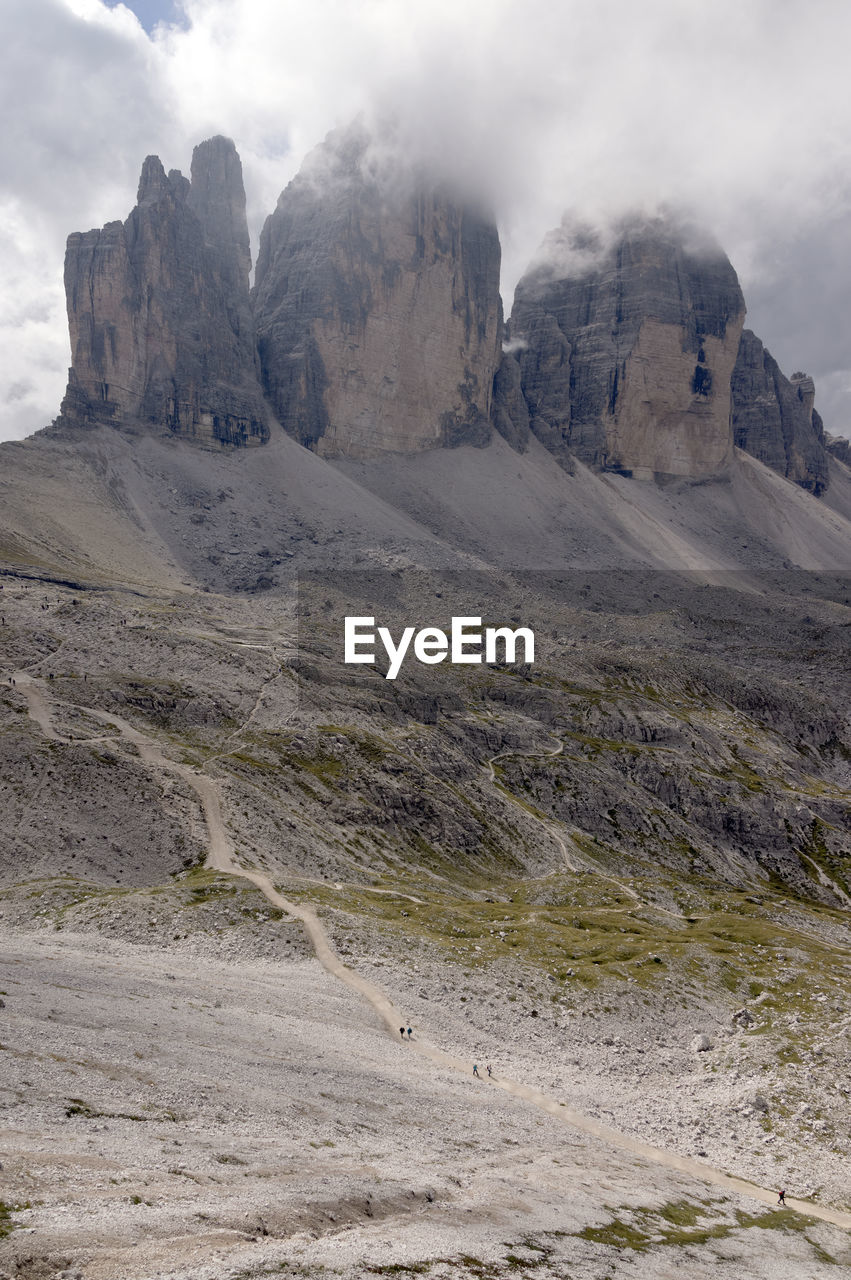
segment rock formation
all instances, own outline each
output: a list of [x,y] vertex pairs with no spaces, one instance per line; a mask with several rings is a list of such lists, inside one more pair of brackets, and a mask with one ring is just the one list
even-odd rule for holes
[[824,441],[826,451],[831,455],[836,458],[846,466],[851,468],[851,442],[848,438],[835,436],[825,433]]
[[152,155],[144,161],[136,206],[127,219],[69,238],[64,268],[73,364],[56,431],[107,423],[126,430],[160,430],[208,444],[263,443],[274,415],[295,439],[323,456],[363,458],[464,444],[486,445],[493,427],[521,452],[533,433],[568,471],[577,457],[593,467],[637,475],[701,479],[726,473],[735,444],[818,496],[828,484],[828,446],[814,403],[813,381],[802,374],[787,380],[754,334],[742,330],[744,303],[735,272],[721,249],[674,219],[632,219],[608,236],[563,224],[519,284],[505,348],[499,288],[500,246],[494,219],[426,179],[385,139],[379,142],[358,125],[328,135],[284,191],[262,232],[254,292],[249,294],[250,253],[241,165],[232,141],[218,136],[194,148],[190,181]]
[[364,130],[354,128],[330,135],[284,191],[262,232],[253,297],[264,388],[283,427],[304,444],[324,455],[364,457],[465,443],[484,444],[488,440],[493,377],[499,362],[502,325],[499,285],[500,249],[494,221],[407,174],[393,161],[378,159]]
[[524,452],[528,444],[530,432],[530,414],[523,392],[519,364],[507,351],[503,356],[494,378],[491,411],[492,422],[497,431],[519,452]]
[[814,409],[814,381],[802,372],[786,378],[760,340],[749,330],[744,330],[732,379],[733,425],[735,443],[776,471],[819,496],[828,485],[828,464],[821,418]]
[[146,424],[205,441],[231,444],[260,443],[268,438],[265,409],[259,384],[253,323],[249,303],[250,252],[240,160],[231,141],[218,136],[199,145],[193,153],[190,182],[176,169],[166,175],[159,158],[150,155],[143,164],[136,206],[125,222],[111,222],[101,229],[70,235],[66,249],[65,280],[72,353],[69,383],[57,426],[61,429],[105,422],[124,427]]
[[721,474],[731,462],[733,445],[730,421],[730,379],[736,358],[745,309],[736,274],[723,252],[669,220],[628,222],[609,245],[593,235],[563,227],[546,241],[542,258],[518,284],[510,326],[511,346],[517,347],[523,393],[528,406],[531,430],[559,457],[574,455],[592,465],[647,477],[660,474],[701,478]]

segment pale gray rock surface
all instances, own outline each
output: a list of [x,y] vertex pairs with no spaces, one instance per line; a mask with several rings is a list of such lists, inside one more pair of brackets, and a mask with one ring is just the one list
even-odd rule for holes
[[[230,925],[218,903],[219,928],[175,941],[163,937],[164,920],[141,930],[137,941],[107,927],[99,934],[15,925],[9,930],[10,990],[5,1037],[26,1062],[21,1084],[6,1094],[7,1149],[2,1173],[14,1208],[0,1273],[18,1277],[98,1275],[103,1280],[235,1280],[279,1274],[362,1280],[367,1275],[411,1272],[446,1280],[533,1274],[545,1280],[693,1276],[700,1280],[821,1280],[839,1272],[849,1259],[848,1236],[839,1226],[775,1216],[770,1206],[745,1195],[728,1193],[584,1136],[489,1082],[433,1066],[412,1046],[388,1039],[369,1010],[290,943],[291,925],[264,919],[263,900],[249,891],[240,895],[241,926]],[[416,1024],[415,1037],[435,1034],[462,1052],[497,1047],[496,1075],[516,1074],[573,1102],[579,1072],[561,1047],[542,1042],[525,1056],[519,1026],[501,1045],[465,1030],[446,995]],[[656,1089],[661,1125],[682,1107],[691,1130],[702,1113],[726,1110],[725,1099],[690,1060],[661,1075]],[[612,1064],[619,1114],[631,1094],[618,1077],[633,1065],[596,1034],[587,1057]],[[752,1140],[760,1122],[741,1119]],[[675,1226],[677,1210],[693,1228]]]
[[493,377],[499,362],[502,321],[499,287],[500,247],[494,220],[460,203],[393,160],[376,159],[368,134],[355,127],[331,134],[308,158],[298,176],[286,188],[262,231],[253,296],[264,387],[283,426],[302,443],[326,456],[368,457],[464,443],[482,445],[488,441]]

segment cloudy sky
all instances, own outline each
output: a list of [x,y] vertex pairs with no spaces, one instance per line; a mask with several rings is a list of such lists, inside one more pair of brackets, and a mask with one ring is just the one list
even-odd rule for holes
[[243,158],[254,247],[261,222],[306,152],[331,128],[362,112],[392,112],[415,149],[472,182],[496,209],[503,241],[506,311],[516,281],[544,234],[567,209],[593,219],[670,202],[693,209],[722,242],[740,274],[753,326],[788,373],[803,368],[817,379],[817,404],[832,432],[851,436],[851,94],[847,91],[851,12],[847,0],[452,0],[127,0],[1,0],[0,31],[0,438],[23,437],[56,416],[69,360],[61,274],[65,237],[130,212],[144,155],[157,152],[167,168],[188,169],[193,144],[217,132],[233,137]]

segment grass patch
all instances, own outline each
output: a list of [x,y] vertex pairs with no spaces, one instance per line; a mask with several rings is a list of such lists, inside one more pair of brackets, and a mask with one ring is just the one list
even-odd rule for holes
[[604,1226],[596,1227],[587,1227],[575,1234],[578,1238],[592,1243],[601,1244],[620,1249],[628,1249],[638,1252],[644,1252],[651,1246],[651,1239],[646,1233],[631,1225],[620,1221],[615,1220]]
[[659,1247],[684,1247],[704,1244],[713,1239],[723,1239],[740,1230],[762,1229],[802,1234],[821,1261],[831,1264],[837,1261],[806,1234],[808,1229],[820,1225],[818,1220],[789,1209],[775,1209],[755,1214],[736,1209],[733,1217],[701,1224],[700,1219],[707,1217],[712,1207],[702,1207],[688,1201],[676,1201],[655,1209],[624,1207],[629,1219],[617,1218],[602,1226],[588,1227],[574,1234],[580,1239],[640,1253]]
[[365,1267],[368,1274],[390,1276],[422,1275],[431,1270],[433,1263],[424,1261],[420,1261],[409,1264],[399,1263],[369,1266]]
[[[401,947],[418,938],[436,948],[447,963],[476,969],[510,956],[543,972],[555,983],[546,993],[549,997],[629,979],[636,991],[654,989],[672,975],[680,985],[695,983],[739,1004],[763,993],[758,1030],[775,1029],[787,1043],[791,1063],[811,1021],[815,1029],[823,1010],[810,997],[827,983],[826,972],[840,984],[848,978],[836,947],[794,927],[788,909],[766,890],[756,902],[751,893],[666,877],[631,876],[624,882],[640,896],[636,903],[611,880],[590,872],[521,879],[497,875],[488,877],[457,867],[444,872],[445,889],[434,880],[395,872],[375,879],[371,887],[391,891],[379,893],[349,885],[338,891],[329,886],[293,891],[293,896],[317,899],[324,907],[347,912],[386,928]],[[788,964],[781,956],[794,948],[796,980],[791,990],[777,980]],[[786,1025],[785,1018],[797,1014],[797,1028]],[[403,893],[420,898],[420,903],[405,901]]]
[[3,1201],[0,1201],[0,1239],[7,1237],[17,1225],[12,1218],[13,1214],[31,1206],[27,1205],[10,1205]]

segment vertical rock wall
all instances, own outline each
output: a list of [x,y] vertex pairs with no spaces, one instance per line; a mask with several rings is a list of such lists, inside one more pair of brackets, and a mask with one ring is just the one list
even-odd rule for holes
[[226,444],[260,443],[268,438],[267,417],[260,390],[248,285],[250,254],[241,166],[232,141],[218,137],[202,143],[193,153],[191,183],[174,169],[167,176],[159,159],[150,155],[143,165],[136,206],[125,222],[110,222],[102,229],[69,236],[65,265],[65,280],[73,365],[58,425],[73,428],[103,421],[126,427],[148,423],[178,434]]
[[592,236],[578,237],[566,231],[550,236],[541,261],[518,284],[510,327],[512,345],[517,347],[523,390],[530,412],[531,430],[556,454],[568,451],[592,465],[648,476],[661,474],[699,478],[721,474],[731,462],[730,383],[746,309],[734,270],[717,246],[689,241],[682,228],[658,219],[628,225],[611,245],[603,246]]
[[730,467],[734,443],[818,496],[828,484],[828,458],[811,378],[787,378],[751,331],[742,332],[745,305],[734,270],[719,248],[672,219],[633,220],[608,238],[564,226],[547,239],[539,259],[519,283],[505,352],[499,289],[500,248],[495,222],[417,175],[394,150],[355,126],[331,135],[310,155],[263,228],[255,289],[249,297],[250,250],[241,167],[233,142],[218,136],[195,147],[189,181],[151,155],[143,165],[136,206],[127,219],[68,239],[65,276],[73,364],[57,427],[76,429],[104,421],[126,429],[160,429],[207,443],[261,443],[268,438],[272,409],[286,430],[321,455],[366,458],[490,440],[491,425],[521,450],[533,433],[569,471],[577,457],[595,467],[649,476],[713,477]]
[[760,340],[748,329],[742,335],[738,356],[732,377],[733,427],[736,444],[782,475],[818,495],[827,487],[829,476],[828,462],[821,419],[814,409],[814,385],[812,379],[801,373],[787,379]]
[[413,452],[434,446],[487,443],[493,379],[499,362],[502,322],[499,289],[500,247],[493,221],[453,201],[444,191],[426,189],[391,160],[376,159],[368,136],[358,128],[331,135],[308,159],[299,175],[283,192],[262,233],[253,298],[264,387],[282,425],[304,444],[327,456],[371,457],[387,452]]

